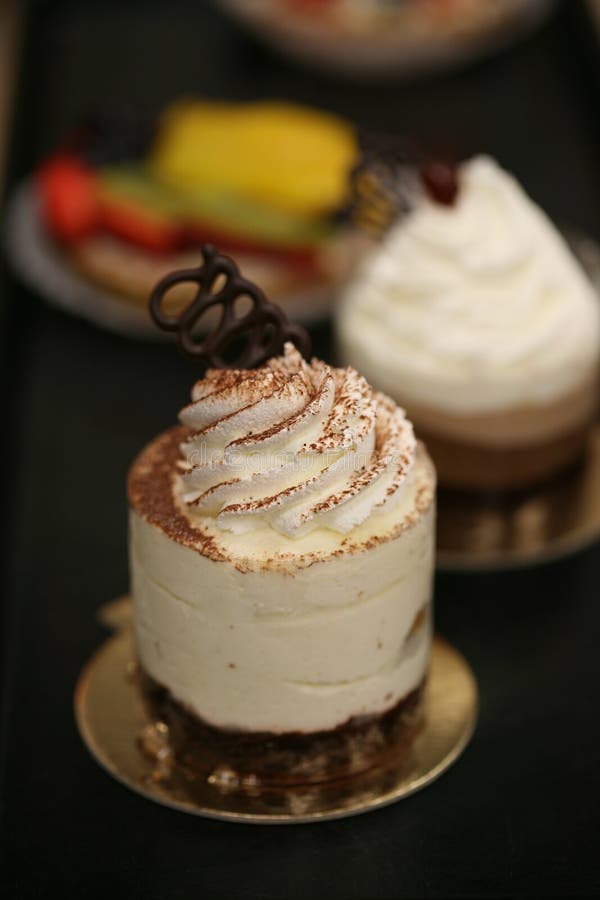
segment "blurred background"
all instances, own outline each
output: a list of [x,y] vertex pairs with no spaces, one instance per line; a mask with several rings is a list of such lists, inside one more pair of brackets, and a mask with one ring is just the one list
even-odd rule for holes
[[[188,862],[201,852],[214,897],[235,897],[242,870],[252,896],[280,896],[283,882],[293,897],[311,896],[316,879],[344,897],[396,896],[400,883],[408,896],[467,896],[528,894],[594,896],[598,886],[597,810],[583,800],[598,786],[596,693],[598,548],[549,567],[502,575],[438,576],[436,595],[438,626],[469,658],[481,683],[484,711],[470,762],[413,805],[406,820],[387,812],[358,819],[342,833],[333,822],[328,843],[308,829],[280,842],[275,865],[264,835],[235,832],[240,868],[219,850],[224,832],[158,818],[162,810],[143,808],[91,766],[75,732],[70,699],[79,668],[103,637],[94,615],[103,603],[128,590],[125,479],[130,462],[146,441],[173,423],[199,370],[164,344],[143,341],[97,326],[92,312],[71,302],[53,256],[42,265],[27,236],[19,260],[2,252],[0,315],[8,461],[2,472],[5,539],[5,689],[9,742],[6,747],[5,807],[12,883],[21,885],[20,897],[44,896],[48,881],[65,885],[65,896],[86,896],[90,872],[106,894],[121,877],[133,896],[167,896],[177,871],[175,896],[189,896],[197,885]],[[19,188],[92,110],[124,108],[150,121],[179,96],[238,101],[278,99],[316,106],[369,131],[414,135],[461,158],[485,151],[497,159],[553,219],[600,239],[600,0],[525,1],[425,0],[396,4],[366,0],[226,0],[128,0],[0,0],[0,172],[3,203],[3,247],[12,246],[17,220],[7,218]],[[416,6],[425,19],[402,25],[393,40],[377,17],[395,7]],[[332,328],[326,315],[311,326],[316,355],[333,359]],[[110,854],[97,853],[108,832],[112,837]],[[407,850],[398,877],[398,838]],[[63,772],[69,772],[69,791],[63,791]]]
[[[596,0],[476,0],[268,0],[120,4],[39,0],[26,5],[6,0],[2,5],[2,159],[6,160],[12,137],[11,180],[16,185],[57,152],[90,117],[124,116],[151,126],[172,102],[182,97],[232,101],[281,100],[304,104],[338,115],[362,133],[374,132],[415,137],[426,146],[460,159],[485,151],[497,159],[554,220],[594,232],[599,184],[592,136],[597,124],[583,112],[583,103],[593,102],[598,83]],[[91,319],[102,321],[110,305],[96,295],[84,303],[85,288],[56,278],[52,242],[38,251],[31,227],[13,227],[12,217],[7,231],[11,259],[22,277],[49,299],[80,313],[91,307]],[[135,314],[121,305],[114,313],[127,334]],[[103,278],[103,296],[114,293]]]
[[[523,164],[537,156],[530,173],[541,183],[545,174],[541,140],[526,140],[550,118],[537,85],[543,81],[544,93],[567,111],[565,76],[556,62],[565,62],[574,28],[589,31],[600,16],[597,0],[579,0],[541,4],[539,14],[502,32],[495,40],[473,40],[448,60],[441,50],[397,71],[393,63],[376,67],[331,64],[324,73],[322,59],[296,51],[292,59],[282,43],[273,51],[270,42],[260,43],[264,31],[232,13],[239,8],[255,8],[256,3],[137,3],[128,4],[39,0],[26,5],[15,0],[3,0],[1,7],[0,49],[3,146],[7,146],[11,104],[21,70],[20,102],[27,102],[27,121],[35,121],[37,158],[54,148],[70,127],[98,105],[116,103],[135,105],[150,115],[183,93],[243,100],[275,96],[306,102],[347,115],[363,127],[388,129],[401,133],[419,131],[455,134],[467,150],[485,148],[502,156],[507,169],[513,167],[517,143]],[[576,140],[564,126],[555,128],[554,142]],[[529,34],[545,13],[554,16],[541,34]],[[32,26],[24,57],[20,51],[25,19]],[[304,4],[313,18],[327,4],[313,1]],[[579,71],[583,61],[579,58],[570,62],[570,72]],[[16,160],[17,171],[26,171],[30,160]],[[514,131],[519,124],[523,129],[518,141]],[[517,48],[500,52],[516,40]],[[289,9],[303,6],[290,2]],[[574,120],[578,109],[569,110]]]
[[6,154],[10,124],[11,106],[15,87],[16,71],[20,48],[21,23],[23,4],[12,0],[4,0],[0,6],[0,171],[4,177]]

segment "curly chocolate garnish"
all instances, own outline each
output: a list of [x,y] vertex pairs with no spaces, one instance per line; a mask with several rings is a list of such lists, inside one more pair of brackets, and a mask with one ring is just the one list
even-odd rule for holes
[[[290,322],[282,309],[268,300],[260,288],[242,276],[234,260],[218,253],[212,245],[206,243],[202,248],[203,263],[199,267],[175,271],[163,277],[153,290],[149,303],[150,313],[156,325],[163,330],[176,333],[179,346],[190,358],[203,361],[210,367],[250,369],[260,365],[270,358],[281,354],[286,341],[292,342],[305,357],[310,353],[311,341],[306,329]],[[168,315],[162,311],[162,302],[168,291],[176,285],[189,282],[197,284],[198,288],[193,301],[177,316]],[[221,316],[217,326],[199,341],[194,336],[195,326],[209,308],[221,306]],[[240,296],[249,298],[252,305],[248,312],[236,316],[235,303]],[[234,358],[229,358],[227,352],[241,342],[244,346]],[[215,285],[222,275],[225,280],[221,287],[215,289]]]

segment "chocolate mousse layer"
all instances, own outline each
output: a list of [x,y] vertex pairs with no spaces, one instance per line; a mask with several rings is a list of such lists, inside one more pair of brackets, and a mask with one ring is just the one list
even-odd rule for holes
[[187,709],[140,667],[139,672],[139,685],[147,711],[152,720],[166,726],[169,746],[177,770],[189,781],[211,779],[229,785],[233,783],[271,785],[309,784],[345,778],[384,763],[392,753],[397,759],[408,753],[422,723],[425,680],[390,709],[379,715],[355,716],[336,728],[309,733],[299,731],[282,733],[219,728],[212,726]]

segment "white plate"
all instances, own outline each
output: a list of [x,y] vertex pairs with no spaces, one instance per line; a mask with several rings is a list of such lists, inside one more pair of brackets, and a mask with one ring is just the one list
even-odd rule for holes
[[451,30],[433,29],[407,35],[402,27],[386,31],[384,36],[367,31],[360,35],[342,32],[333,35],[330,29],[308,18],[286,12],[282,4],[273,0],[220,0],[221,5],[274,49],[320,69],[350,76],[375,77],[387,74],[416,75],[462,63],[501,48],[539,23],[554,4],[556,0],[501,0],[494,5],[507,8],[473,29],[455,27]]
[[[172,336],[157,329],[144,308],[137,306],[95,284],[70,266],[58,248],[47,234],[41,219],[34,181],[30,178],[18,185],[10,199],[4,225],[4,241],[8,258],[20,278],[31,288],[39,293],[49,302],[67,312],[85,319],[103,328],[132,338],[148,340],[171,340]],[[300,324],[309,325],[327,318],[335,301],[335,289],[331,286],[306,289],[283,297],[286,312],[291,319]]]

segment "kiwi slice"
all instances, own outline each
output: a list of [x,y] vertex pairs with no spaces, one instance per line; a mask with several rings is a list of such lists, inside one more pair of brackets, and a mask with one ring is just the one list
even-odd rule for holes
[[310,219],[294,216],[285,212],[265,207],[245,198],[220,189],[208,189],[200,191],[180,191],[166,186],[151,176],[143,165],[124,165],[99,169],[98,176],[101,192],[131,202],[141,209],[147,209],[149,215],[158,216],[189,224],[210,227],[284,248],[306,247],[318,244],[330,235],[333,229],[333,222],[328,218]]

